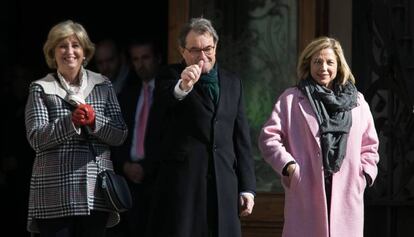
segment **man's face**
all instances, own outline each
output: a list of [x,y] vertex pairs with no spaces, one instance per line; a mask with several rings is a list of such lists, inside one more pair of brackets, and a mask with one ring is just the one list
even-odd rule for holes
[[150,45],[139,45],[135,46],[130,47],[130,55],[132,64],[135,71],[140,78],[144,81],[148,81],[155,77],[155,75],[158,69],[160,63],[160,59],[155,55]]
[[203,34],[199,34],[191,30],[186,37],[186,44],[184,48],[180,47],[180,51],[182,56],[186,62],[187,66],[195,64],[198,64],[200,60],[204,60],[204,64],[202,69],[202,73],[207,73],[214,67],[216,60],[216,45],[214,42],[213,36],[208,33]]
[[116,77],[119,72],[121,65],[121,60],[114,48],[108,45],[101,45],[103,46],[97,48],[95,55],[95,59],[97,70],[102,74],[109,78],[111,80],[112,80]]

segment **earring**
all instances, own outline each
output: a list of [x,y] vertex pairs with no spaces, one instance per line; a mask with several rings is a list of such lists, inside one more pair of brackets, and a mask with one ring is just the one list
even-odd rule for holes
[[87,63],[88,63],[85,56],[84,58],[83,56],[83,60],[82,65],[84,67],[86,67]]

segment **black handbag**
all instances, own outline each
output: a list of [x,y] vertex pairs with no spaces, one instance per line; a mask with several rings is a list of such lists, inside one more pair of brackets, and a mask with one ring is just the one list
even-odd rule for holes
[[108,205],[113,209],[118,212],[122,212],[126,211],[132,207],[132,199],[128,185],[124,177],[115,173],[114,171],[110,170],[102,170],[98,175],[98,179],[100,187],[104,190],[104,194]]
[[[124,212],[131,208],[132,208],[132,198],[130,190],[126,180],[123,176],[117,174],[112,170],[103,170],[98,173],[98,185],[102,188],[106,202],[110,208],[118,212]],[[94,159],[98,166],[98,170],[101,170],[101,168],[96,160],[97,154],[92,144],[88,141],[89,147],[94,157]],[[85,133],[87,133],[85,128]]]

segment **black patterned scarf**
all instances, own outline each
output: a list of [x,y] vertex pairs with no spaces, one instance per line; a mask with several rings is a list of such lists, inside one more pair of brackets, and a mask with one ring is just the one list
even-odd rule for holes
[[325,174],[325,176],[330,176],[339,170],[346,154],[346,149],[348,136],[352,123],[352,117],[351,110],[357,106],[357,88],[349,81],[344,85],[340,85],[334,82],[333,90],[327,88],[316,83],[311,77],[300,81],[298,85],[299,88],[309,100],[318,120],[320,130],[323,165]]

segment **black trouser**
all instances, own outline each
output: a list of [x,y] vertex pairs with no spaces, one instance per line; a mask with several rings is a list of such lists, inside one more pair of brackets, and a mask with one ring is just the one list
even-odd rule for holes
[[214,178],[210,177],[207,179],[209,179],[207,183],[207,216],[209,237],[216,237],[218,234],[218,225],[217,221],[218,219],[217,214],[218,216],[217,209],[217,197],[216,186]]
[[327,207],[328,223],[328,227],[330,233],[330,217],[331,205],[332,187],[332,175],[328,175],[330,176],[325,176],[325,192],[327,203]]
[[332,175],[330,176],[325,176],[325,191],[327,203],[328,217],[329,219],[330,215],[331,202],[332,188]]
[[58,218],[46,219],[36,219],[37,224],[40,232],[40,237],[104,237],[106,232],[106,225],[108,218],[108,212],[98,211],[92,211],[91,215],[83,216],[75,216]]
[[133,206],[127,213],[126,211],[124,222],[128,223],[127,224],[128,230],[128,236],[134,237],[145,236],[148,221],[148,217],[150,202],[150,194],[151,194],[149,185],[146,183],[138,184],[132,183],[130,185],[130,189],[133,200]]
[[208,232],[208,236],[210,237],[214,237],[218,236],[218,208],[217,197],[216,184],[214,166],[213,159],[211,156],[208,161],[207,187],[207,216]]

